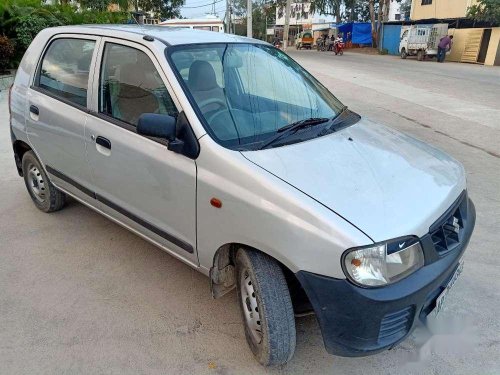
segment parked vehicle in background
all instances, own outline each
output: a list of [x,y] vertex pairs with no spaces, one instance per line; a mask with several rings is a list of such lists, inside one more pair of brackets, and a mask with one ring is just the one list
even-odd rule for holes
[[224,33],[224,24],[222,20],[216,17],[212,16],[208,16],[204,18],[194,19],[173,19],[167,20],[158,24],[160,26],[168,27],[185,28],[199,30],[212,31],[217,32]]
[[[21,61],[9,98],[11,136],[15,165],[36,208],[47,213],[63,209],[68,195],[147,240],[207,276],[213,298],[219,298],[235,288],[247,343],[262,365],[282,365],[293,356],[296,343],[295,315],[313,314],[317,316],[327,352],[343,356],[364,356],[388,349],[405,339],[417,325],[442,310],[448,292],[462,271],[464,253],[475,225],[475,208],[468,194],[464,166],[440,150],[354,113],[287,54],[262,41],[214,32],[117,25],[87,25],[44,29],[37,35]],[[208,308],[195,312],[200,315],[211,312]]]
[[417,56],[418,61],[422,61],[426,56],[435,57],[438,53],[438,46],[440,39],[448,33],[448,24],[441,23],[443,24],[423,25],[417,25],[403,26],[401,29],[399,52],[402,59],[406,59],[409,56]]
[[300,33],[299,32],[298,38],[297,38],[295,43],[296,47],[296,49],[303,49],[301,48],[311,49],[314,41],[313,36],[313,34],[311,30],[305,30]]

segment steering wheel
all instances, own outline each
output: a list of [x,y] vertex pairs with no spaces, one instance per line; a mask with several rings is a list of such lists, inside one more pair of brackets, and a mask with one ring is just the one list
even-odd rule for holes
[[198,107],[200,108],[200,111],[202,108],[212,104],[218,104],[221,108],[225,108],[227,105],[226,101],[220,98],[213,97],[215,98],[211,98],[201,101],[202,102],[198,103]]

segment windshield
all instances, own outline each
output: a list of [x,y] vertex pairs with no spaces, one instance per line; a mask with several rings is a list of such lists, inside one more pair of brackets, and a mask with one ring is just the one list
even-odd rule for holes
[[[277,49],[266,45],[236,44],[203,44],[167,48],[172,63],[208,133],[217,141],[224,146],[235,149],[256,149],[265,141],[276,135],[278,129],[286,125],[312,118],[333,118],[342,110],[342,104],[323,86],[307,72],[284,53]],[[302,139],[316,137],[317,132],[309,134]]]

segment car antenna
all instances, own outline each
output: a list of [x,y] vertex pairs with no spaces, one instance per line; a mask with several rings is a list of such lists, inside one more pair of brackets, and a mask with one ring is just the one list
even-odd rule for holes
[[132,16],[132,17],[137,25],[141,28],[141,31],[143,35],[143,39],[150,42],[154,41],[154,37],[146,34],[144,29],[144,25],[139,23],[135,17],[133,12],[131,12]]

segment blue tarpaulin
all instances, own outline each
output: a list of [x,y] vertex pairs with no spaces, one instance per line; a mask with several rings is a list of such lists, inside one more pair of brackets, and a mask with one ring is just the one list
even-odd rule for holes
[[371,27],[371,23],[357,23],[351,22],[349,23],[339,24],[337,27],[339,32],[343,34],[343,38],[344,42],[351,40],[355,44],[372,44]]
[[372,44],[371,25],[370,23],[354,23],[353,26],[352,39],[352,43],[355,44]]

